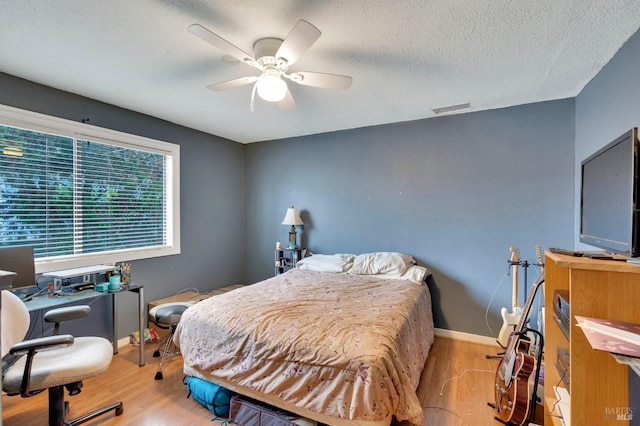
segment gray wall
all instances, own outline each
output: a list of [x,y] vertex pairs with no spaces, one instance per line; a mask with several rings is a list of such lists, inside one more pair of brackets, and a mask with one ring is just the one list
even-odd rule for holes
[[640,79],[638,73],[640,69],[640,32],[638,32],[622,47],[612,59],[600,72],[581,92],[576,98],[576,150],[575,173],[576,182],[575,195],[575,243],[578,248],[595,249],[578,242],[579,231],[580,173],[582,160],[597,150],[633,127],[640,127]]
[[[248,145],[246,151],[247,281],[252,282],[273,275],[273,250],[276,240],[287,240],[287,227],[280,224],[288,207],[293,204],[300,210],[304,223],[301,236],[303,246],[320,253],[358,253],[387,250],[409,253],[434,273],[431,284],[437,327],[490,336],[485,320],[485,311],[494,290],[507,271],[511,245],[520,247],[521,257],[535,263],[535,245],[567,247],[573,242],[574,140],[574,103],[572,99],[374,127]],[[495,335],[500,328],[499,308],[511,305],[511,278],[506,277],[492,304],[489,321]],[[538,272],[529,267],[529,285]]]
[[[132,262],[132,277],[135,282],[145,285],[145,300],[152,300],[171,295],[185,288],[193,287],[202,291],[242,282],[244,277],[243,245],[244,225],[244,148],[241,144],[179,126],[154,118],[40,85],[0,73],[0,103],[49,115],[76,121],[89,118],[89,124],[174,143],[181,145],[181,238],[182,254]],[[137,328],[137,295],[118,295],[119,337],[124,337]]]

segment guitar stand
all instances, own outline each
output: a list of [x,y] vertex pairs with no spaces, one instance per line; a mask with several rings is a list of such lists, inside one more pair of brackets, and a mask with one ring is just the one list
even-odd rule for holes
[[[507,260],[508,266],[516,266],[520,267],[520,266],[524,268],[524,289],[525,295],[527,292],[527,271],[529,266],[533,266],[544,267],[544,263],[530,263],[526,260],[522,261],[517,261]],[[500,352],[495,355],[491,355],[487,354],[485,356],[486,359],[501,359],[505,356],[505,352]],[[502,346],[496,338],[496,340],[501,347]]]
[[528,261],[524,260],[524,261],[517,263],[514,262],[514,264],[518,264],[518,265],[523,267],[524,269],[524,291],[526,295],[527,293],[527,270],[529,266],[537,266],[543,268],[544,268],[544,263],[541,262],[537,263],[529,263]]
[[[519,424],[504,421],[496,416],[493,417],[498,422],[508,426],[525,426],[535,422],[535,416],[537,400],[537,390],[539,379],[539,374],[541,366],[542,356],[544,344],[544,339],[542,334],[538,330],[527,327],[524,331],[524,333],[532,332],[538,336],[540,340],[539,348],[537,356],[534,381],[531,396],[529,408],[529,412],[523,423]],[[496,409],[496,404],[492,403],[487,403],[491,408]]]
[[526,332],[531,332],[537,335],[539,339],[539,346],[538,350],[534,381],[530,404],[530,410],[529,414],[528,419],[525,423],[527,425],[535,421],[535,416],[537,400],[537,394],[539,379],[539,375],[541,367],[542,357],[544,345],[544,338],[541,332],[535,329],[527,328]]

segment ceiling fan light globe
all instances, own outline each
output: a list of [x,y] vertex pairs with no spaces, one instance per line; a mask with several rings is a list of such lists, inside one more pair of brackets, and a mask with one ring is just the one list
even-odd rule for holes
[[257,83],[257,93],[263,100],[271,102],[278,102],[285,98],[287,90],[286,82],[282,80],[279,76],[271,75],[264,75]]

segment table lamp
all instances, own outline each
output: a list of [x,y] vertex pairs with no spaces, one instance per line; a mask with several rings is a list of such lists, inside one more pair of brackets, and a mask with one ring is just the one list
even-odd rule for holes
[[291,225],[291,228],[289,232],[289,242],[288,249],[294,249],[297,247],[296,242],[296,225],[303,225],[303,222],[300,217],[297,210],[293,206],[287,210],[285,217],[282,223],[284,225]]

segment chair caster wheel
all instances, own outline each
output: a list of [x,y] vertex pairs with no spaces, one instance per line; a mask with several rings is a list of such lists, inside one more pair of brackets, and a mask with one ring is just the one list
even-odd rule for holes
[[163,380],[163,376],[162,372],[158,371],[155,376],[155,380]]
[[124,408],[123,405],[120,405],[120,406],[116,408],[115,412],[115,416],[120,416],[123,412]]
[[156,349],[153,354],[153,357],[159,357],[160,355],[160,353],[158,349]]

